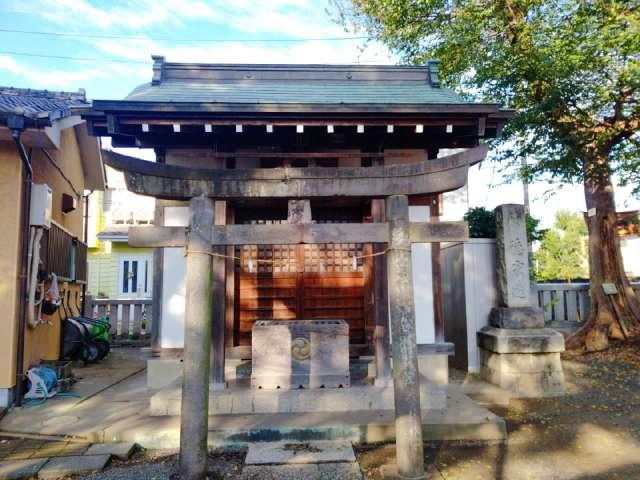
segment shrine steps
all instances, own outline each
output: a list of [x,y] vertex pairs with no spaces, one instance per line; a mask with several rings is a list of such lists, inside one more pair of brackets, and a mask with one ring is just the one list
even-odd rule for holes
[[[394,406],[393,384],[385,386],[356,385],[346,388],[295,389],[291,390],[277,389],[272,390],[254,389],[245,384],[240,383],[223,390],[211,391],[209,399],[209,411],[211,415],[275,414],[280,413],[331,413],[344,412],[393,410]],[[174,386],[166,387],[151,397],[150,406],[150,416],[179,416],[181,411],[181,387],[174,384]],[[446,407],[446,399],[445,386],[425,382],[421,384],[421,402],[423,410],[442,409]]]
[[[346,440],[358,444],[364,443],[391,442],[395,440],[394,410],[359,410],[347,412],[326,412],[214,415],[209,417],[209,446],[214,447],[244,446],[251,442],[270,441]],[[506,428],[504,420],[462,394],[456,388],[446,395],[447,407],[442,409],[431,409],[422,411],[423,435],[425,441],[457,441],[473,443],[500,443],[506,441]],[[135,441],[147,448],[171,449],[179,447],[179,416],[143,417],[137,423],[107,429],[104,434],[119,441]]]

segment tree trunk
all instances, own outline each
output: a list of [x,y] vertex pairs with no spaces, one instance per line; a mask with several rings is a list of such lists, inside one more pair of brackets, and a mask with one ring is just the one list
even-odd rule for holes
[[[583,348],[588,351],[604,350],[609,346],[609,339],[625,339],[640,334],[640,302],[636,296],[625,274],[623,265],[619,239],[616,232],[616,217],[614,195],[607,155],[593,155],[584,161],[584,188],[587,211],[588,242],[590,289],[590,315],[584,326],[567,341],[567,348],[578,349]],[[607,295],[602,287],[604,283],[614,284],[618,294]]]

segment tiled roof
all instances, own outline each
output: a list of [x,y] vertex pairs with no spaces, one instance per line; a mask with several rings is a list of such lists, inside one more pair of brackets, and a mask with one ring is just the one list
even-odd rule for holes
[[424,66],[370,65],[220,64],[165,63],[164,57],[154,57],[152,82],[137,87],[126,97],[124,101],[140,102],[238,104],[264,104],[339,105],[343,104],[362,105],[389,105],[468,104],[465,100],[451,90],[441,87],[438,75],[438,61],[430,61]]
[[134,101],[217,103],[280,104],[461,104],[468,103],[451,90],[444,88],[435,88],[426,83],[421,84],[392,82],[386,83],[350,82],[321,82],[315,81],[285,82],[279,83],[273,80],[238,82],[213,81],[205,83],[201,81],[168,80],[157,85],[148,83],[135,88],[124,100]]
[[21,89],[17,88],[0,86],[0,112],[4,112],[11,113],[19,111],[27,115],[36,115],[46,113],[55,118],[64,117],[70,115],[72,106],[85,106],[89,105],[86,99],[85,91],[81,90],[77,92],[55,92],[44,90]]

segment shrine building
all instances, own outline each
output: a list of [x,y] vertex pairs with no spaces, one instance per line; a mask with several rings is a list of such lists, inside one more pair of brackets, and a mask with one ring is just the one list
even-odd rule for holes
[[[320,65],[263,65],[171,63],[154,56],[152,81],[137,87],[124,100],[96,100],[83,114],[92,135],[111,138],[111,146],[155,150],[155,163],[109,151],[102,155],[106,164],[124,172],[129,191],[157,198],[154,227],[129,229],[130,246],[154,246],[152,344],[155,359],[149,361],[149,383],[160,391],[152,400],[152,415],[184,415],[188,392],[204,386],[206,373],[212,391],[208,414],[331,411],[396,409],[396,431],[411,431],[402,418],[412,418],[441,401],[436,371],[454,347],[444,341],[439,243],[469,238],[465,223],[440,221],[442,194],[465,186],[470,167],[485,159],[488,149],[483,140],[497,137],[510,115],[495,104],[470,102],[440,84],[437,61],[418,66]],[[276,333],[257,341],[258,331],[271,325]],[[427,360],[416,373],[416,356]],[[277,350],[280,341],[292,352]]]

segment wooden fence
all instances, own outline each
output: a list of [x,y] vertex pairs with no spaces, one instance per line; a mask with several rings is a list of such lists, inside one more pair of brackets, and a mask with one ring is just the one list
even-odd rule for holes
[[135,299],[99,299],[87,297],[86,307],[89,315],[94,318],[108,316],[111,324],[110,337],[116,343],[125,343],[133,341],[137,344],[148,344],[150,339],[152,316],[151,306],[152,302],[151,298]]
[[[537,296],[538,304],[544,311],[545,321],[561,321],[580,322],[584,321],[588,318],[590,305],[588,291],[589,287],[589,283],[537,283]],[[631,284],[637,294],[640,290],[640,283]]]

